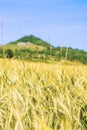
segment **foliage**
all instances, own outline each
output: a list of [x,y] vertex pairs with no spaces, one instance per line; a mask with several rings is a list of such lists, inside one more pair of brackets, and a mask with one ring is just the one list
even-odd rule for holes
[[[81,62],[85,64],[87,64],[87,52],[86,52],[83,50],[74,49],[70,47],[69,48],[63,47],[54,47],[48,43],[39,38],[36,37],[32,35],[28,36],[25,36],[21,38],[20,39],[10,43],[4,46],[1,46],[0,49],[0,57],[3,58],[4,56],[4,52],[6,52],[7,57],[12,58],[10,57],[14,57],[16,59],[20,59],[34,61],[44,61],[48,62],[49,60],[52,61],[60,61],[62,59],[71,60],[69,61],[77,62]],[[25,46],[18,46],[19,41],[20,42],[24,42],[25,43],[29,42],[30,44],[30,46],[26,46],[28,45],[26,43]],[[30,49],[31,43],[32,45],[32,46]]]
[[13,56],[13,51],[11,49],[7,49],[5,52],[6,57],[8,58],[12,58]]
[[4,49],[0,48],[0,58],[4,57],[3,56],[3,50]]
[[14,42],[8,43],[11,44],[17,44],[19,42],[28,42],[38,45],[46,47],[47,47],[51,46],[46,42],[39,38],[32,35],[28,35],[30,36],[25,36],[21,38]]

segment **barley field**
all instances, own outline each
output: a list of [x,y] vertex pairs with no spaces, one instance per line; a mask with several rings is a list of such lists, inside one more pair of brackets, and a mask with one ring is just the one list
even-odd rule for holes
[[0,59],[0,130],[87,130],[87,66],[79,63],[36,63],[24,61],[9,59]]

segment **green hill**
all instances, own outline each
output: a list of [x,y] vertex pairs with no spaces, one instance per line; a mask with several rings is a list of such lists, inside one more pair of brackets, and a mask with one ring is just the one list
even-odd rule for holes
[[[32,43],[32,44],[39,45],[39,46],[43,46],[43,47],[49,47],[50,45],[49,43],[33,35],[25,36],[13,42],[8,43],[8,45],[11,45],[12,44],[12,45],[16,45],[21,42],[21,43]],[[26,45],[26,44],[25,44]],[[27,45],[28,45],[28,44]]]
[[15,59],[19,59],[35,61],[60,61],[62,59],[66,59],[70,61],[79,62],[81,62],[87,64],[87,52],[83,50],[75,49],[74,49],[70,47],[66,48],[67,47],[54,47],[47,42],[33,35],[28,35],[30,36],[25,36],[13,42],[11,42],[3,46],[0,46],[0,58],[7,57],[13,57]]

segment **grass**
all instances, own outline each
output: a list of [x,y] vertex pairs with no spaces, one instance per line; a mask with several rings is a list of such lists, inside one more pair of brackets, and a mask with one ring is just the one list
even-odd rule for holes
[[5,59],[0,59],[0,130],[86,130],[87,128],[87,67],[86,65],[71,63],[67,64],[63,63],[52,63],[46,64],[48,63],[37,63],[22,61]]

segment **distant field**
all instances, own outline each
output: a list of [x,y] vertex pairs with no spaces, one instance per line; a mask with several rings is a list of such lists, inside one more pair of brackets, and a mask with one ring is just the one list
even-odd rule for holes
[[70,62],[64,63],[58,62],[60,63],[36,63],[17,60],[7,59],[0,59],[0,130],[87,130],[87,66],[79,63],[74,63]]

